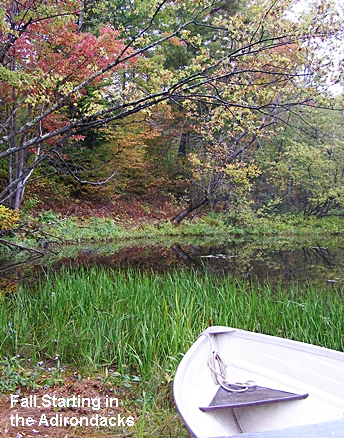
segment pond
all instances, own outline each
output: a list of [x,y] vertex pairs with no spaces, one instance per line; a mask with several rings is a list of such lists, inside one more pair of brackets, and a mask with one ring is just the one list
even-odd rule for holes
[[35,282],[39,277],[61,269],[65,266],[76,267],[104,266],[111,269],[132,267],[137,269],[164,272],[176,269],[195,269],[217,275],[263,281],[269,281],[270,283],[309,282],[333,287],[341,284],[344,279],[343,273],[344,259],[344,240],[337,238],[325,239],[321,237],[317,240],[301,238],[279,237],[256,239],[218,239],[210,238],[196,239],[188,238],[176,240],[166,239],[158,241],[137,240],[130,242],[61,246],[51,246],[46,252],[44,258],[37,253],[28,253],[23,251],[15,258],[3,257],[0,263],[1,289],[15,289],[17,284],[24,281]]

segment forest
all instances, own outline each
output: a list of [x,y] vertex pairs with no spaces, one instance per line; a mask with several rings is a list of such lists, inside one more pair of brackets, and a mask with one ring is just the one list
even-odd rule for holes
[[[0,0],[0,435],[22,437],[92,436],[111,437],[190,437],[176,410],[172,387],[176,370],[183,355],[206,327],[214,325],[235,327],[344,351],[343,273],[344,157],[344,4],[338,0]],[[41,414],[53,418],[79,414],[88,420],[99,414],[91,409],[76,410],[70,405],[41,411],[29,406],[12,406],[11,397],[51,396],[64,399],[74,394],[86,399],[118,396],[121,405],[115,413],[108,405],[98,413],[105,417],[118,414],[135,421],[113,427],[87,427],[78,422],[67,427],[32,422]],[[14,414],[23,416],[22,424],[11,423]]]
[[24,212],[55,210],[70,214],[119,216],[127,208],[133,217],[140,208],[165,210],[165,216],[176,224],[203,211],[223,212],[233,218],[248,214],[296,214],[319,217],[342,214],[344,205],[343,177],[344,125],[341,86],[343,82],[343,8],[333,1],[317,0],[301,3],[294,0],[44,0],[4,0],[0,7],[0,224],[3,231],[12,227]]

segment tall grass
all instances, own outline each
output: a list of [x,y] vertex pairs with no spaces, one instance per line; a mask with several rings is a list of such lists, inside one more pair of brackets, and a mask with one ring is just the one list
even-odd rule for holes
[[226,325],[290,338],[344,351],[343,339],[344,327],[343,296],[342,291],[321,291],[310,285],[301,289],[295,286],[288,289],[279,287],[272,290],[269,286],[218,278],[214,276],[181,271],[166,274],[144,273],[133,270],[122,270],[110,271],[94,268],[87,270],[67,271],[46,278],[33,290],[21,289],[16,296],[1,298],[0,313],[0,350],[3,356],[9,357],[19,354],[35,361],[60,358],[60,362],[95,367],[102,365],[114,366],[121,372],[125,370],[139,373],[145,380],[150,377],[152,370],[162,370],[172,377],[181,356],[208,325]]

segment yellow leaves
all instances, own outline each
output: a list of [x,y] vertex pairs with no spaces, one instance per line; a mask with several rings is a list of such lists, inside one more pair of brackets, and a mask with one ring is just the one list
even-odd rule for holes
[[33,86],[30,94],[25,97],[25,103],[34,106],[34,105],[51,104],[52,96],[55,93],[63,93],[67,95],[76,87],[74,82],[67,81],[65,77],[57,72],[46,75],[40,74],[41,78],[35,77],[36,82]]
[[20,215],[18,210],[12,210],[8,208],[3,205],[0,205],[0,229],[1,231],[10,230],[14,228],[18,223],[20,219]]
[[214,147],[209,146],[203,154],[192,153],[188,154],[188,159],[193,177],[197,181],[206,180],[211,181],[219,175],[221,175],[222,180],[233,187],[249,190],[251,186],[251,180],[256,177],[261,173],[259,169],[255,164],[245,162],[241,160],[234,160],[231,162],[226,162],[226,153],[224,149],[221,150],[221,146],[212,146]]
[[97,113],[101,111],[105,108],[105,105],[95,101],[90,101],[87,106],[83,106],[83,114],[86,116],[90,116]]
[[0,281],[0,300],[4,298],[6,295],[15,294],[18,292],[19,286],[18,282],[16,282],[8,278],[1,278]]
[[159,3],[158,0],[151,0],[148,2],[145,0],[136,0],[132,3],[134,3],[134,13],[138,15],[144,14],[148,17],[152,16],[156,10],[157,7]]
[[256,177],[261,173],[257,166],[253,164],[248,164],[240,161],[232,163],[226,165],[224,171],[228,178],[236,185],[242,186],[243,188],[250,189],[250,179]]
[[184,41],[188,42],[190,44],[194,47],[200,47],[202,44],[202,39],[201,35],[197,34],[192,36],[190,30],[184,29],[180,32],[180,38]]
[[193,177],[195,181],[200,181],[203,175],[210,172],[211,170],[211,165],[209,161],[204,160],[202,161],[199,156],[195,153],[189,153],[188,156],[188,160],[190,165],[191,171]]

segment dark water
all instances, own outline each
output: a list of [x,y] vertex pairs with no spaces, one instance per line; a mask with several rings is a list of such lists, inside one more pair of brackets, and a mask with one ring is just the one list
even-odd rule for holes
[[274,283],[309,282],[330,287],[341,285],[344,280],[344,240],[339,238],[333,239],[302,239],[280,238],[250,239],[233,239],[219,242],[215,239],[202,239],[156,242],[139,241],[113,244],[68,246],[69,247],[52,247],[44,250],[44,257],[37,253],[18,251],[16,256],[8,252],[0,257],[0,288],[6,292],[15,291],[19,283],[26,282],[35,283],[38,279],[67,266],[72,268],[102,266],[111,269],[132,267],[142,270],[165,272],[174,269],[193,269],[222,276],[229,276],[237,278],[246,278]]

